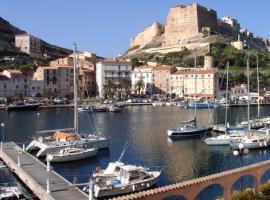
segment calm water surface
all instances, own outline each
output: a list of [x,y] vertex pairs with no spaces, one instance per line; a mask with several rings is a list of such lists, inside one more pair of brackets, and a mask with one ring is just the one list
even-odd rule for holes
[[[80,133],[90,133],[94,128],[95,124],[103,134],[111,139],[111,146],[109,150],[101,150],[96,157],[77,162],[53,165],[54,169],[69,180],[83,183],[88,181],[91,174],[97,166],[105,168],[110,161],[114,161],[118,159],[126,142],[131,143],[122,160],[127,163],[136,164],[150,167],[159,166],[163,167],[163,171],[157,186],[161,186],[203,176],[238,167],[240,166],[240,158],[234,157],[229,147],[207,147],[202,140],[198,139],[175,141],[168,140],[166,132],[168,129],[179,126],[179,122],[190,119],[194,115],[194,110],[186,110],[172,107],[133,106],[124,108],[123,113],[96,113],[94,121],[92,116],[86,113],[79,113]],[[73,119],[73,110],[68,108],[63,108],[59,109],[51,109],[41,110],[37,112],[12,112],[0,111],[0,122],[6,123],[5,136],[5,141],[15,141],[21,145],[29,143],[37,130],[72,127]],[[208,109],[198,110],[198,124],[209,124],[212,120],[219,123],[223,123],[225,110],[221,108],[209,111]],[[270,158],[270,150],[264,150],[262,151],[252,151],[243,157],[242,165],[245,165],[268,159]],[[228,121],[232,124],[246,118],[246,108],[229,108]],[[222,193],[219,188],[214,186],[198,195],[198,199],[211,199],[214,193]],[[270,115],[270,107],[262,107],[262,115]],[[253,183],[248,176],[243,183],[248,186]],[[251,107],[251,115],[256,117],[256,107]],[[4,176],[2,172],[2,182]]]

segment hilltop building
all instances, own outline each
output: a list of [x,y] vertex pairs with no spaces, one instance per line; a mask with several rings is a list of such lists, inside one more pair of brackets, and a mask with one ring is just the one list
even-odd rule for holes
[[116,86],[121,84],[124,79],[131,82],[131,78],[132,64],[130,61],[123,60],[118,58],[107,58],[109,59],[104,59],[100,61],[96,64],[96,77],[97,91],[100,97],[105,97],[114,93],[116,88],[112,88],[112,86]]
[[15,46],[21,51],[28,54],[32,57],[37,58],[41,58],[41,43],[40,39],[36,37],[26,33],[22,34],[20,34],[15,36]]
[[192,3],[194,4],[184,6],[184,5],[177,6],[170,9],[167,19],[167,23],[165,27],[165,33],[164,42],[163,42],[165,46],[178,45],[182,40],[196,36],[201,33],[203,33],[205,29],[209,32],[217,32],[218,30],[217,15],[216,11],[206,8],[196,3]]

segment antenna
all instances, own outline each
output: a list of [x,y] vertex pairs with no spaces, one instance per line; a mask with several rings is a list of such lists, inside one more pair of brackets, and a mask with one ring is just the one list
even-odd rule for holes
[[122,159],[126,150],[127,150],[128,144],[129,143],[126,143],[122,152],[118,160],[120,163]]
[[73,45],[73,77],[74,81],[73,79],[74,87],[73,85],[74,92],[73,90],[74,96],[74,125],[75,133],[78,134],[78,115],[77,106],[78,108],[77,101],[78,100],[77,93],[77,67],[76,65],[77,59],[76,55],[77,51],[77,47],[75,42]]

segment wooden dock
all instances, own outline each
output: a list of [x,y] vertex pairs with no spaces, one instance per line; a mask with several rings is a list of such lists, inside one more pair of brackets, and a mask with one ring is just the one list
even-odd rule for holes
[[[54,171],[47,171],[47,166],[35,157],[28,153],[22,150],[23,149],[13,142],[7,142],[2,144],[2,149],[0,149],[0,157],[7,166],[13,173],[17,175],[22,182],[41,200],[87,200],[88,196],[80,190],[72,185],[71,183],[61,176]],[[47,179],[51,180],[50,181],[49,190],[47,188]],[[18,163],[18,155],[20,161]]]

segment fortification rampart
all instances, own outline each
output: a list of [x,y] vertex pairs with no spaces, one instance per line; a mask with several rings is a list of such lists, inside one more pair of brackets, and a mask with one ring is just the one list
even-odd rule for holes
[[144,31],[140,32],[137,36],[131,39],[131,47],[138,46],[143,46],[155,39],[157,36],[161,36],[164,32],[165,29],[163,24],[158,23],[156,22],[151,25],[146,27],[145,27]]

